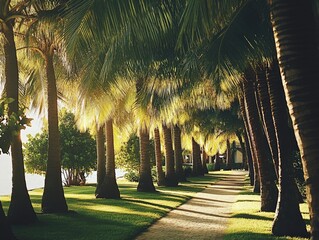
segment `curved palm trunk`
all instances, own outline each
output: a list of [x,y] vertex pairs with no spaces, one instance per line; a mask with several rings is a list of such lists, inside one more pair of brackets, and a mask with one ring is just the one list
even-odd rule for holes
[[259,97],[261,114],[262,119],[265,133],[269,147],[271,155],[275,167],[275,171],[278,179],[278,156],[277,141],[275,133],[274,126],[270,104],[270,100],[266,79],[266,70],[264,67],[260,67],[262,68],[258,69],[256,78],[257,82],[257,92]]
[[151,170],[150,160],[149,153],[149,144],[150,146],[149,139],[149,134],[147,129],[140,128],[139,134],[140,148],[140,157],[139,182],[137,187],[137,191],[146,192],[154,192],[156,191],[152,181]]
[[268,84],[271,104],[271,108],[276,136],[277,140],[279,161],[279,197],[275,216],[272,228],[272,233],[277,236],[294,236],[307,237],[308,233],[299,208],[299,199],[296,191],[297,187],[294,178],[293,161],[291,153],[292,149],[288,124],[287,126],[288,118],[286,112],[286,103],[279,70],[278,65],[274,65],[273,68],[268,70],[267,79]]
[[[255,193],[260,193],[260,180],[259,169],[258,167],[256,154],[254,149],[252,143],[251,135],[248,122],[246,109],[245,104],[246,106],[245,100],[243,97],[239,97],[239,100],[241,112],[243,119],[245,127],[246,139],[245,140],[250,150],[250,154],[252,159],[252,164],[250,165],[250,169],[251,167],[253,171],[253,180],[251,178],[251,181],[253,181],[253,191]],[[242,90],[243,92],[243,87]]]
[[165,175],[163,171],[162,164],[162,155],[161,150],[160,135],[159,130],[160,129],[156,128],[154,130],[154,135],[155,153],[156,161],[157,179],[157,185],[160,186],[164,186],[165,184]]
[[104,180],[106,173],[106,156],[105,143],[104,126],[106,125],[99,126],[97,125],[96,141],[97,155],[97,185],[95,193],[96,198],[99,198],[101,193],[102,193],[102,184]]
[[[25,178],[24,164],[21,139],[19,130],[16,136],[12,137],[11,144],[12,170],[12,189],[11,200],[8,213],[8,219],[15,224],[28,224],[37,221],[37,218],[31,203],[29,195],[27,190]],[[19,109],[19,85],[18,66],[16,52],[16,48],[14,38],[13,27],[9,22],[7,25],[3,24],[4,28],[3,30],[5,38],[4,44],[5,62],[5,75],[6,79],[5,88],[6,94],[8,98],[13,98],[15,101],[9,104],[9,115],[13,113],[18,113]]]
[[239,142],[241,147],[243,160],[242,164],[242,168],[248,170],[248,169],[247,152],[246,147],[243,141],[242,136],[242,135],[238,129],[235,133],[237,138]]
[[186,179],[183,169],[182,165],[183,165],[182,147],[181,144],[181,131],[178,125],[174,125],[173,129],[174,141],[174,155],[176,171],[176,175],[177,179],[179,182],[183,182],[187,180]]
[[108,119],[110,120],[107,120],[105,125],[106,147],[106,171],[104,179],[99,193],[97,197],[97,198],[118,199],[120,198],[120,194],[116,180],[115,169],[115,163],[114,144],[113,127],[113,123],[112,119]]
[[319,100],[318,96],[319,90],[319,56],[316,35],[317,28],[313,10],[312,1],[284,0],[273,0],[271,3],[271,17],[280,69],[281,75],[290,116],[291,116],[298,145],[300,150],[304,171],[304,175],[306,180],[307,198],[309,208],[312,239],[319,239],[319,163],[318,159],[319,153],[319,132],[318,128],[319,116]]
[[251,186],[255,185],[254,184],[254,170],[253,161],[251,153],[250,145],[249,144],[249,140],[245,129],[244,133],[245,149],[246,154],[247,158],[248,172],[249,170],[250,182]]
[[16,239],[13,233],[10,225],[7,219],[3,210],[1,200],[0,202],[0,239],[9,240],[14,240]]
[[178,181],[175,173],[174,162],[174,155],[172,143],[171,128],[169,128],[165,125],[163,125],[164,140],[165,152],[165,164],[166,168],[165,185],[168,186],[176,186],[178,185]]
[[261,195],[261,211],[266,211],[270,212],[275,211],[277,202],[278,195],[278,191],[277,187],[275,183],[275,176],[273,164],[269,161],[264,150],[267,149],[266,142],[264,135],[263,135],[259,118],[256,104],[253,84],[252,79],[254,79],[254,74],[250,72],[245,74],[245,78],[243,82],[244,95],[248,124],[250,130],[252,145],[255,151],[259,170],[261,189],[260,187]]
[[43,195],[42,200],[42,212],[47,213],[53,213],[68,212],[68,207],[64,195],[61,176],[61,164],[60,141],[60,136],[58,124],[58,115],[57,96],[57,92],[56,81],[53,62],[53,54],[48,54],[45,60],[46,74],[47,78],[48,110],[48,157],[46,174],[45,179],[45,183]]
[[208,174],[207,162],[208,157],[203,147],[202,152],[202,162],[203,170],[204,174]]

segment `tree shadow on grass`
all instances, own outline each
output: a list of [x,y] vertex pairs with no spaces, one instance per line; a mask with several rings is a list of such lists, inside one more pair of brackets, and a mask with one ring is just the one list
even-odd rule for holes
[[268,220],[272,221],[273,219],[273,218],[262,216],[247,214],[242,213],[240,214],[236,214],[230,217],[233,218],[242,218],[247,219],[262,220]]

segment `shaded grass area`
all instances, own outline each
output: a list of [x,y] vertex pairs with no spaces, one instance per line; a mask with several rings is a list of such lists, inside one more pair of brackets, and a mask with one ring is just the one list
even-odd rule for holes
[[[233,206],[233,213],[230,220],[226,233],[224,237],[225,240],[246,240],[261,239],[265,240],[270,239],[278,239],[282,240],[286,239],[293,240],[305,240],[308,238],[284,237],[276,237],[271,234],[272,223],[274,217],[274,213],[260,212],[260,197],[258,194],[252,193],[252,187],[249,186],[249,182],[247,180],[246,183],[245,190],[241,192],[238,196],[237,201]],[[303,217],[306,221],[308,230],[309,230],[309,219],[308,208],[306,203],[301,203],[300,207]]]
[[[155,221],[165,215],[170,211],[188,200],[197,192],[202,191],[206,186],[223,177],[223,174],[210,174],[203,177],[189,178],[189,181],[181,184],[177,187],[168,188],[162,187],[157,187],[158,192],[154,193],[142,193],[136,191],[137,184],[128,182],[124,180],[119,180],[119,186],[122,198],[120,200],[100,199],[95,199],[94,193],[95,189],[95,185],[76,187],[71,187],[65,188],[65,194],[70,211],[68,214],[41,214],[40,209],[41,205],[42,189],[30,191],[30,196],[35,210],[38,214],[39,222],[28,226],[14,226],[14,231],[19,240],[70,240],[75,239],[79,240],[90,239],[131,239],[147,228]],[[9,197],[0,197],[6,211],[9,204]]]

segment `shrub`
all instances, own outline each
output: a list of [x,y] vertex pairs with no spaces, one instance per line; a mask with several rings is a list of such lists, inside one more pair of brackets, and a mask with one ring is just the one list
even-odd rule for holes
[[208,165],[207,163],[207,167],[208,171],[213,171],[214,169],[214,164],[213,163],[209,163]]

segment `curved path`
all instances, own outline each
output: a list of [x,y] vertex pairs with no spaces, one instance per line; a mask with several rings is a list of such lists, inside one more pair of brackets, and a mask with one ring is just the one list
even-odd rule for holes
[[233,172],[223,175],[221,180],[209,186],[203,191],[198,193],[191,199],[184,204],[168,213],[167,215],[156,222],[144,232],[135,239],[140,240],[169,239],[193,239],[199,240],[206,239],[215,240],[222,239],[224,231],[227,228],[228,220],[232,212],[232,205],[236,200],[236,196],[243,187],[245,176],[248,172],[240,171],[231,171]]

